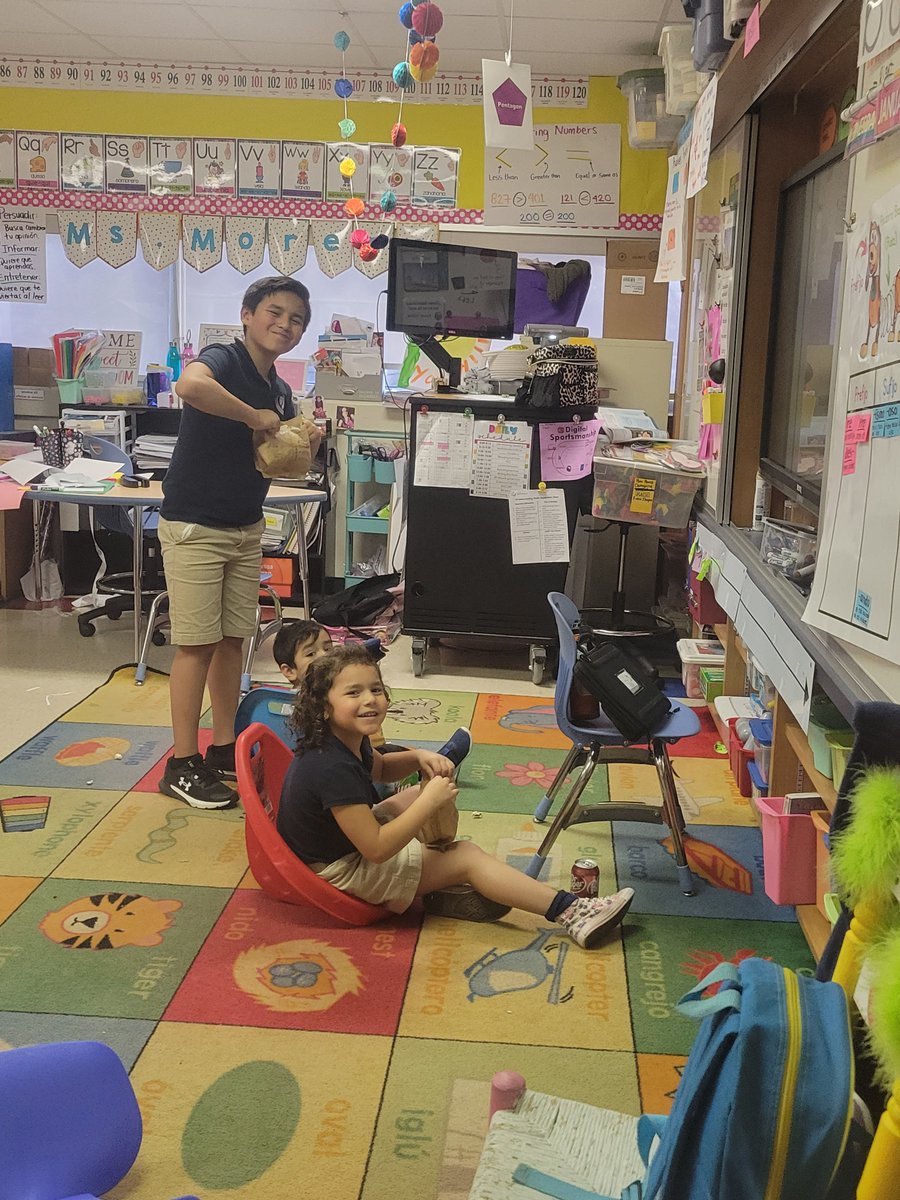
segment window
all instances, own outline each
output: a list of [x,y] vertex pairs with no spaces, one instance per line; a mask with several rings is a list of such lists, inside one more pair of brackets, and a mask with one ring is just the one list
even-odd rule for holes
[[833,358],[840,310],[840,278],[844,228],[843,220],[849,180],[849,162],[842,157],[842,145],[819,158],[783,186],[777,259],[779,266],[773,316],[771,364],[767,392],[762,469],[767,478],[788,497],[801,499],[808,510],[819,505],[831,395]]

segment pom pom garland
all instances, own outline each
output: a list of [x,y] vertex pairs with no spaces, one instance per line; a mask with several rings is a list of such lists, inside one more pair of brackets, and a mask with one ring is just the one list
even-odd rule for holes
[[351,39],[345,31],[339,31],[334,36],[333,41],[336,49],[343,53],[349,47]]
[[377,251],[383,249],[388,245],[389,239],[387,234],[382,233],[376,236],[371,242],[371,247]]
[[399,148],[405,145],[407,140],[407,131],[404,124],[398,122],[392,127],[391,134],[391,142],[394,147]]
[[350,236],[350,241],[352,246],[359,248],[369,244],[370,240],[370,234],[365,230],[358,228],[353,230]]
[[344,203],[344,211],[347,216],[353,218],[357,218],[363,213],[365,206],[363,200],[358,197],[352,197]]
[[357,127],[355,122],[350,118],[345,118],[339,121],[338,125],[342,138],[349,139],[356,131]]
[[360,246],[358,252],[361,259],[367,262],[374,260],[377,256],[378,252],[371,244],[367,243],[367,244]]
[[397,196],[392,190],[388,189],[383,192],[379,201],[382,211],[387,212],[391,212],[397,207]]
[[443,26],[443,12],[436,4],[426,0],[412,11],[412,29],[425,38],[435,37]]
[[392,75],[393,80],[396,85],[403,90],[411,90],[415,83],[408,64],[404,61],[399,63],[393,68]]
[[399,10],[398,15],[400,22],[405,28],[410,29],[413,27],[413,6],[410,0],[406,0]]
[[352,95],[353,89],[353,84],[347,79],[342,77],[336,80],[334,84],[334,89],[337,95],[342,99],[347,99]]
[[339,166],[340,174],[346,179],[351,179],[355,173],[357,168],[357,164],[353,158],[347,156],[341,160]]
[[412,47],[410,54],[410,70],[413,76],[417,81],[426,82],[432,78],[436,72],[439,58],[439,50],[433,42],[426,41]]

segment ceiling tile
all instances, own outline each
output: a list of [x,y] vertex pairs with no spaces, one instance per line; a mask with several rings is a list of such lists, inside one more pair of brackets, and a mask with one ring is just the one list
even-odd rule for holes
[[[57,33],[69,30],[71,26],[43,10],[29,0],[6,0],[0,7],[0,32],[30,32],[35,33],[52,32]],[[3,49],[7,48],[5,39],[3,39]]]
[[[658,41],[657,24],[645,22],[625,22],[584,21],[580,22],[567,22],[564,28],[566,45],[578,53],[589,51],[606,54],[614,53],[639,54],[655,52]],[[549,44],[547,20],[517,19],[514,34],[514,53],[521,51],[529,55],[547,49]]]
[[168,37],[98,36],[97,40],[106,48],[107,54],[127,61],[171,63],[198,65],[219,64],[240,64],[246,62],[243,51],[219,39],[179,39],[174,42]]
[[105,56],[103,47],[96,41],[86,36],[75,33],[68,32],[61,34],[57,33],[43,34],[24,33],[4,34],[2,40],[3,55],[9,58],[17,55],[46,58],[58,58],[64,61],[74,58],[101,59]]
[[[247,63],[262,67],[305,68],[340,67],[339,56],[335,62],[336,51],[333,45],[325,46],[313,43],[285,42],[242,41],[233,43]],[[369,70],[372,64],[368,61],[364,64],[352,64],[361,69]]]
[[[321,13],[323,9],[328,8],[328,0],[265,0],[265,8],[270,9],[278,9],[288,11],[296,17],[302,17],[306,8],[311,12]],[[189,0],[191,7],[199,12],[202,16],[206,17],[210,9],[239,9],[247,7],[247,0]],[[335,31],[339,28],[338,8],[343,5],[336,2],[334,10]],[[354,0],[354,8],[358,7]]]
[[547,0],[500,0],[502,11],[508,16],[512,2],[515,3],[515,21],[524,18],[551,20],[590,20],[595,22],[646,21],[658,23],[665,14],[671,0],[570,0],[562,0],[554,6],[552,13],[548,13]]
[[214,32],[230,41],[259,41],[261,33],[268,40],[276,42],[282,39],[294,43],[309,41],[321,45],[329,43],[334,64],[339,66],[339,52],[333,47],[333,37],[337,29],[340,18],[331,12],[300,13],[283,9],[255,8],[245,5],[242,9],[228,8],[198,10]]
[[[505,51],[507,43],[501,20],[495,16],[470,16],[460,19],[452,19],[445,14],[445,23],[437,38],[437,45],[441,52],[441,68],[446,50],[475,48],[489,56]],[[395,45],[395,62],[403,58],[406,44],[404,29],[394,17],[388,18],[367,12],[354,12],[351,20],[361,36],[374,46]]]
[[211,36],[209,27],[184,4],[134,3],[109,4],[101,0],[85,0],[74,4],[66,0],[42,0],[43,6],[52,14],[64,20],[83,33],[100,36],[104,34],[170,38],[175,53],[179,38],[202,38]]

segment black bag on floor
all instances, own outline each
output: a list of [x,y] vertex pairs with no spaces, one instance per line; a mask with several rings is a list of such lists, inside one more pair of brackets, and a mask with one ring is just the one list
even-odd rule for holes
[[607,642],[595,645],[579,656],[574,667],[574,678],[579,685],[598,699],[604,713],[629,743],[647,741],[659,727],[671,710],[671,703],[636,657],[627,654],[615,644]]
[[397,587],[400,581],[399,572],[386,575],[369,577],[340,592],[328,597],[313,610],[313,617],[318,623],[334,628],[356,629],[374,624],[377,617],[396,601],[396,596],[387,589]]

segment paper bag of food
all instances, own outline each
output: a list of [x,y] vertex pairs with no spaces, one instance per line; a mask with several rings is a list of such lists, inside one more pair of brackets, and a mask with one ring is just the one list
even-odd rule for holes
[[459,817],[455,803],[452,800],[436,811],[422,827],[421,832],[421,841],[428,847],[440,849],[452,844],[456,839]]
[[258,432],[254,434],[255,467],[267,479],[303,479],[309,471],[312,459],[310,439],[310,430],[319,431],[302,417],[296,417],[281,424],[277,432],[268,435]]

